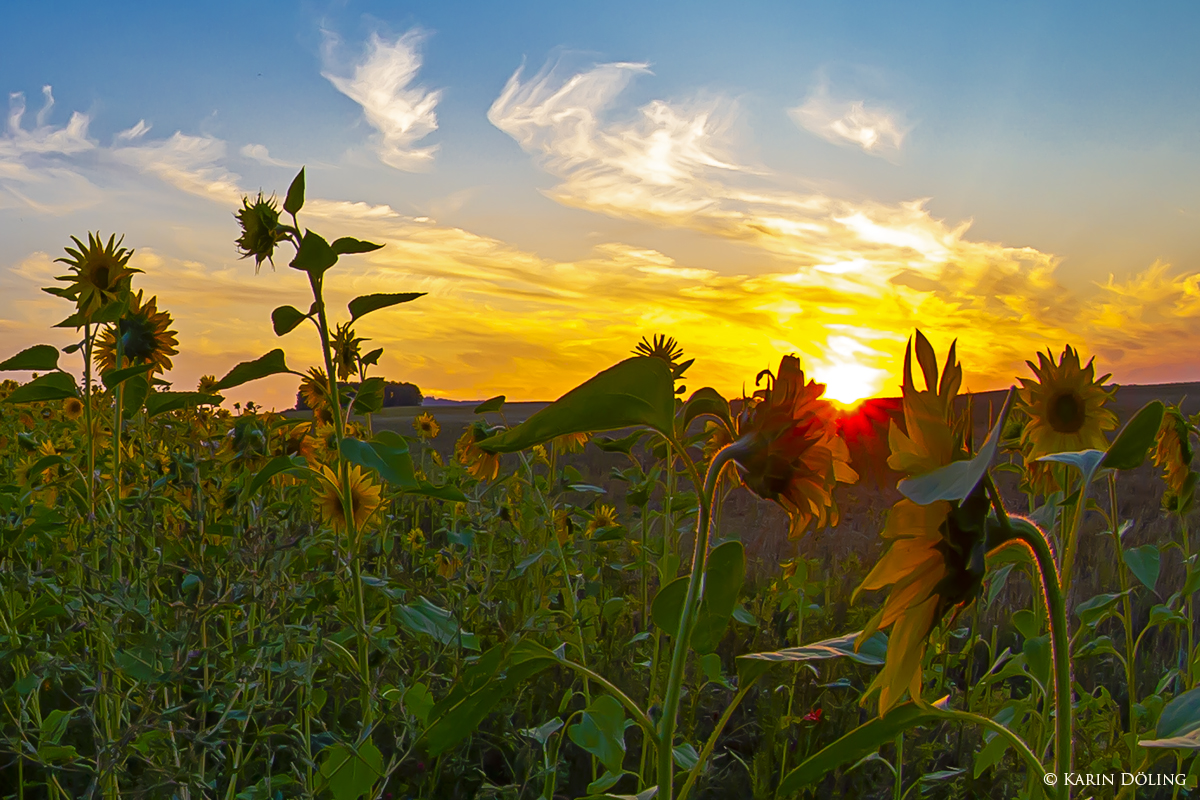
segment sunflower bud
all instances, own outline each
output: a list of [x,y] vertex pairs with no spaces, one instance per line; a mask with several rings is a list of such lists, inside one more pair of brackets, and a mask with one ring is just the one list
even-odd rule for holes
[[243,208],[235,214],[242,229],[242,236],[235,241],[242,258],[255,257],[256,273],[264,260],[270,260],[273,266],[273,253],[278,244],[285,236],[285,232],[279,225],[279,210],[274,198],[265,199],[260,192],[256,201],[252,205],[247,197],[243,197]]

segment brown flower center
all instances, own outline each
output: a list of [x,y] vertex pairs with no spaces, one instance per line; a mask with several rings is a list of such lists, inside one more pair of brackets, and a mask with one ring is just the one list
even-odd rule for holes
[[1070,434],[1076,433],[1083,427],[1085,420],[1085,405],[1082,399],[1074,392],[1066,392],[1057,395],[1052,398],[1049,404],[1048,420],[1052,428],[1059,433]]

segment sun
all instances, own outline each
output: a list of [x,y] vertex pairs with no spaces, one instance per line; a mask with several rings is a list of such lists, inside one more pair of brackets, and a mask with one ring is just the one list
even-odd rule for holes
[[850,361],[842,361],[830,364],[813,365],[813,378],[827,386],[823,396],[844,408],[854,407],[862,400],[871,397],[879,391],[885,371]]

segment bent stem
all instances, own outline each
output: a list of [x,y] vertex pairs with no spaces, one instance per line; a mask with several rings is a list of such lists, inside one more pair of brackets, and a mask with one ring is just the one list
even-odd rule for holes
[[[999,494],[989,474],[985,474],[986,487],[1006,538],[1005,545],[1020,542],[1031,551],[1036,561],[1042,582],[1051,631],[1051,641],[1055,672],[1055,772],[1063,777],[1071,771],[1071,745],[1073,708],[1071,701],[1071,670],[1065,602],[1053,554],[1044,534],[1040,529],[1029,523],[1013,526],[1006,513]],[[1070,795],[1065,784],[1060,790],[1062,798]]]
[[[675,637],[660,726],[658,755],[658,800],[673,800],[673,745],[675,728],[690,640],[703,591],[704,573],[707,556],[712,504],[716,482],[724,466],[730,462],[738,451],[736,443],[725,447],[714,456],[705,478],[701,495],[691,574],[689,578],[687,592],[680,618],[679,629]],[[671,445],[678,452],[684,452],[681,445],[672,438]],[[685,464],[691,464],[685,457]]]
[[706,742],[695,764],[689,772],[686,780],[679,793],[677,800],[686,800],[688,794],[711,754],[720,735],[723,731],[735,710],[740,704],[745,696],[757,681],[758,676],[739,687],[736,694],[724,711]]

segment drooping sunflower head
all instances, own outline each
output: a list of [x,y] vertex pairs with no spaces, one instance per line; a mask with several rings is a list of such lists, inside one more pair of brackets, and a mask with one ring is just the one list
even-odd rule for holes
[[72,421],[77,420],[83,415],[85,409],[83,402],[78,398],[72,397],[63,401],[62,410],[63,416],[67,419]]
[[882,535],[889,540],[889,548],[853,595],[892,586],[884,605],[856,639],[856,648],[878,631],[894,624],[889,640],[885,665],[868,691],[880,688],[880,717],[897,704],[906,690],[916,700],[921,694],[922,664],[928,636],[952,608],[957,614],[977,599],[985,573],[986,519],[989,504],[981,483],[962,503],[937,501],[923,507],[903,498],[890,510]]
[[1039,364],[1027,363],[1036,376],[1036,380],[1021,378],[1017,406],[1029,419],[1022,433],[1021,446],[1028,463],[1048,454],[1094,449],[1105,450],[1109,444],[1103,432],[1117,428],[1117,418],[1105,405],[1114,396],[1115,390],[1101,387],[1109,374],[1094,380],[1094,358],[1082,368],[1078,352],[1068,345],[1057,363],[1050,352],[1038,354]]
[[235,241],[242,258],[255,257],[256,274],[263,260],[269,260],[274,267],[273,254],[279,242],[283,240],[286,234],[279,226],[279,208],[274,197],[265,199],[260,192],[256,200],[252,205],[247,197],[243,197],[243,208],[235,213],[243,234]]
[[129,293],[133,275],[142,271],[128,267],[128,263],[134,251],[121,247],[123,236],[120,241],[112,234],[106,245],[98,232],[94,235],[89,232],[87,246],[75,237],[71,237],[76,246],[64,248],[70,257],[55,260],[66,264],[73,270],[73,274],[56,278],[69,283],[60,294],[76,301],[78,313],[87,318],[107,304],[123,297]]
[[901,431],[893,419],[889,425],[889,443],[891,452],[887,465],[894,470],[910,475],[919,475],[944,466],[963,454],[960,439],[955,433],[954,402],[962,380],[962,369],[956,358],[956,342],[951,344],[939,381],[936,354],[926,337],[918,329],[915,339],[916,356],[926,385],[925,390],[917,390],[912,370],[913,340],[909,341],[905,357],[902,390],[902,407],[906,430]]
[[554,528],[556,537],[560,545],[566,544],[574,533],[574,524],[569,510],[565,508],[560,508],[555,510],[554,515]]
[[[349,470],[350,496],[351,500],[350,505],[355,527],[361,529],[380,505],[381,488],[376,484],[356,465],[350,465]],[[345,530],[347,520],[339,477],[335,471],[322,464],[319,468],[322,479],[322,486],[316,497],[316,503],[322,519],[336,530]]]
[[573,453],[582,451],[584,447],[590,438],[590,434],[586,433],[574,433],[558,436],[552,440],[553,447],[560,453]]
[[476,443],[489,436],[486,425],[476,420],[458,439],[455,446],[455,458],[466,467],[471,475],[480,480],[494,480],[498,475],[500,463],[500,457],[498,453],[489,453],[478,447]]
[[[117,323],[107,326],[96,341],[94,357],[97,365],[102,373],[137,364],[154,364],[151,373],[159,373],[172,369],[171,356],[178,354],[176,332],[170,329],[172,319],[169,312],[157,310],[157,298],[153,297],[143,302],[143,291],[139,292],[130,298],[130,305],[126,313]],[[120,341],[122,358],[121,365],[117,364],[118,336]]]
[[[1153,465],[1163,468],[1169,496],[1163,501],[1170,504],[1172,496],[1177,501],[1187,493],[1193,453],[1190,441],[1191,425],[1178,407],[1168,407],[1157,434]],[[1191,477],[1190,481],[1194,487],[1196,479]]]
[[810,380],[806,385],[798,357],[788,355],[782,358],[778,373],[765,389],[755,392],[753,407],[747,413],[745,403],[738,421],[736,468],[743,483],[759,497],[779,503],[790,515],[792,524],[789,536],[797,539],[814,521],[818,528],[838,523],[838,509],[832,494],[837,483],[854,483],[859,475],[850,467],[848,447],[838,434],[833,406],[821,397],[825,387]]
[[424,412],[414,419],[413,426],[419,437],[424,440],[436,438],[440,432],[440,426],[430,412]]
[[356,337],[350,323],[344,323],[337,326],[330,344],[336,373],[339,380],[347,380],[358,373],[360,357],[360,345],[368,339]]

